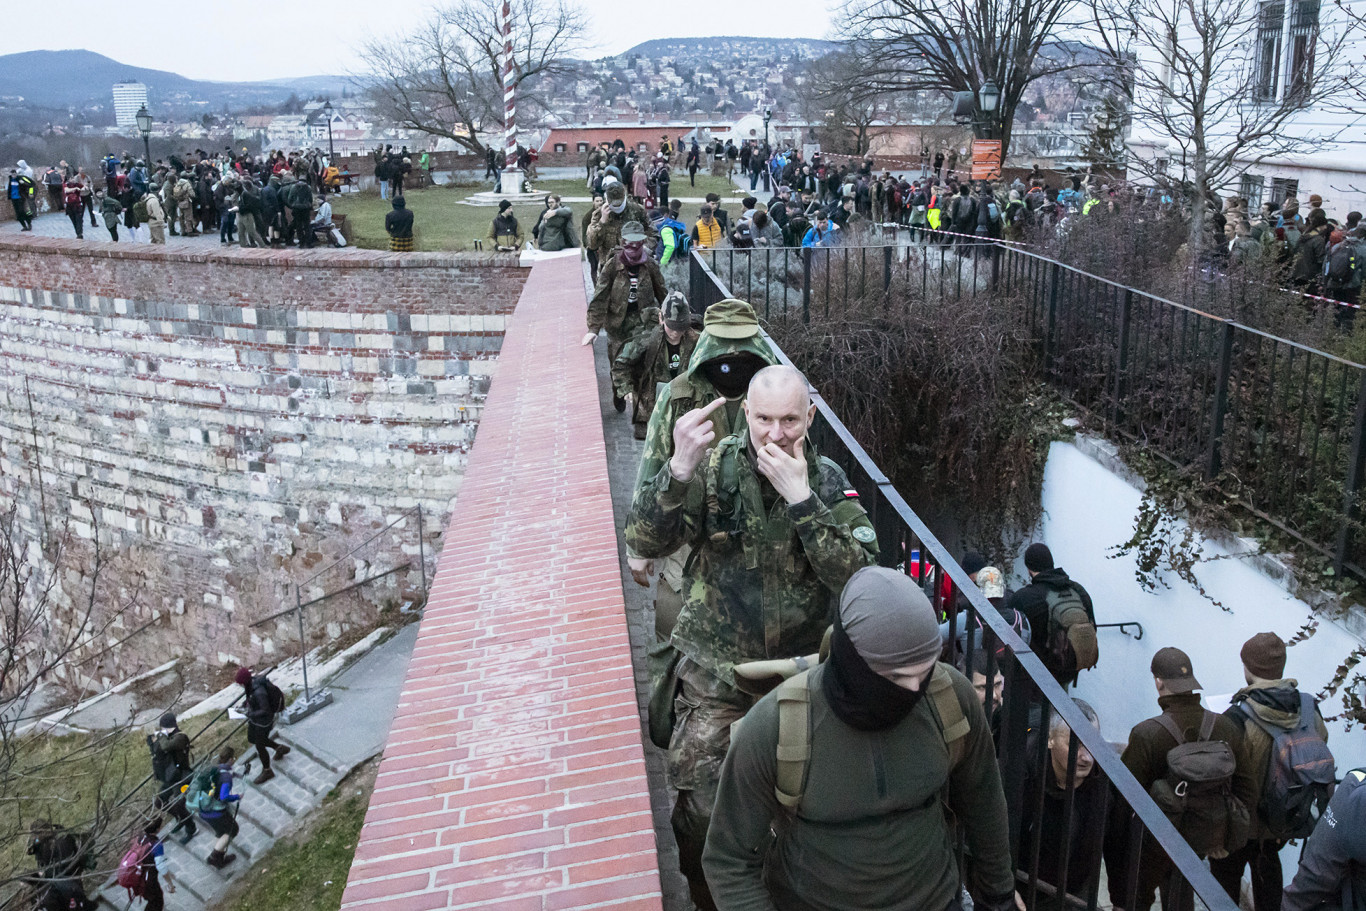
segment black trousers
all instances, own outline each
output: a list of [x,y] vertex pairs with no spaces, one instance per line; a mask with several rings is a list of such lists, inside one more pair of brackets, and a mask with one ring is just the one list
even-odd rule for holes
[[1277,840],[1249,840],[1243,848],[1222,859],[1210,859],[1210,872],[1236,904],[1240,900],[1242,873],[1245,867],[1251,866],[1251,884],[1254,911],[1280,911],[1283,893],[1283,871],[1278,853],[1285,843]]

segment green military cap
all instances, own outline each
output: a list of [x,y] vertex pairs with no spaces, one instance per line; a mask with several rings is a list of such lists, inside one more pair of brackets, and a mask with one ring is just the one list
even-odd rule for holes
[[685,331],[691,326],[691,309],[684,293],[676,290],[669,292],[663,303],[663,314],[666,326],[674,331]]
[[704,330],[716,337],[730,339],[750,338],[758,334],[759,327],[756,314],[750,304],[728,297],[709,306],[704,315]]
[[646,240],[647,236],[643,227],[640,222],[634,220],[623,224],[621,231],[621,237],[624,242],[642,242]]

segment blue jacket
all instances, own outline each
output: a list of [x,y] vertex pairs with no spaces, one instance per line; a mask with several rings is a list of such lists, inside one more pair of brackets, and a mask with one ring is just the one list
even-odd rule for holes
[[[220,801],[227,803],[240,801],[242,795],[230,793],[234,778],[231,765],[219,765],[218,770],[219,779],[216,797]],[[225,808],[221,810],[202,811],[198,814],[204,819],[216,819],[221,817],[229,811]]]
[[802,247],[807,248],[827,248],[836,246],[838,242],[838,232],[833,226],[822,234],[817,226],[813,225],[807,232],[802,241]]

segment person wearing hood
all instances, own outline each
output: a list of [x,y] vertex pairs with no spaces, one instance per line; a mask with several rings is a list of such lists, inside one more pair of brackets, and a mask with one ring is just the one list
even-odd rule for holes
[[1307,722],[1325,743],[1329,732],[1313,697],[1299,692],[1296,680],[1284,678],[1287,643],[1272,631],[1251,636],[1240,650],[1247,685],[1235,693],[1224,716],[1241,729],[1244,754],[1254,789],[1247,802],[1251,815],[1250,838],[1241,850],[1230,853],[1227,857],[1209,860],[1211,872],[1235,903],[1240,900],[1243,872],[1250,865],[1253,905],[1257,911],[1280,911],[1284,878],[1279,853],[1287,842],[1286,833],[1274,831],[1260,809],[1274,745],[1270,731],[1294,731]]
[[1070,578],[1064,569],[1055,566],[1050,549],[1043,543],[1035,542],[1025,550],[1024,561],[1031,582],[1010,596],[1006,603],[1006,613],[1017,610],[1028,623],[1032,631],[1031,648],[1064,688],[1076,682],[1076,672],[1069,676],[1054,667],[1048,648],[1053,632],[1050,623],[1050,607],[1047,599],[1049,591],[1065,591],[1070,588],[1077,593],[1091,621],[1095,622],[1094,610],[1091,595],[1081,586]]
[[[710,415],[715,439],[723,439],[739,431],[743,424],[743,400],[755,372],[778,361],[759,331],[757,318],[750,304],[734,299],[725,299],[707,308],[703,318],[703,328],[685,370],[656,393],[654,406],[650,413],[633,499],[652,481],[673,455],[673,428],[680,417],[721,397],[727,404]],[[661,581],[656,591],[655,622],[659,661],[666,665],[671,658],[670,634],[682,607],[682,571],[692,549],[685,544],[657,562]],[[643,558],[634,552],[629,525],[627,531],[628,563],[634,582],[646,588],[656,569],[656,560]]]
[[[682,415],[673,426],[673,454],[656,476],[638,489],[627,522],[628,548],[644,559],[664,558],[686,544],[694,549],[683,571],[684,602],[670,640],[680,656],[674,669],[674,723],[669,738],[667,769],[669,786],[678,792],[671,819],[692,901],[701,909],[715,908],[702,867],[702,853],[732,723],[749,711],[755,700],[736,685],[733,666],[750,661],[816,652],[828,622],[831,600],[856,571],[877,561],[877,536],[845,474],[833,461],[820,457],[806,435],[816,410],[805,377],[792,367],[778,365],[760,369],[749,383],[743,404],[745,422],[738,432],[717,442],[711,417],[728,406],[724,397]],[[937,624],[932,624],[935,654],[939,650]]]
[[392,199],[392,210],[385,216],[385,227],[390,239],[389,248],[391,252],[412,252],[414,248],[414,238],[413,234],[414,214],[406,208],[404,197],[400,196]]
[[647,237],[648,252],[653,250],[654,244],[658,242],[658,234],[648,219],[644,208],[638,203],[628,199],[625,184],[615,182],[604,186],[604,203],[593,211],[585,235],[586,246],[597,252],[600,270],[605,266],[614,251],[621,243],[622,228],[625,224],[633,222],[642,227]]
[[498,215],[493,218],[489,230],[488,238],[498,252],[516,252],[520,250],[524,241],[524,237],[518,221],[512,210],[512,203],[505,199],[500,201],[498,208]]
[[[609,365],[614,362],[625,344],[646,328],[640,315],[647,309],[660,306],[667,292],[660,267],[648,250],[646,228],[640,222],[627,222],[621,229],[621,243],[601,265],[595,290],[587,311],[587,332],[581,341],[584,346],[591,345],[600,330],[606,329],[608,340],[607,352]],[[624,399],[614,396],[614,406],[618,412],[624,411]]]
[[186,807],[182,786],[189,784],[195,767],[191,759],[191,743],[189,737],[179,728],[176,715],[170,711],[161,716],[158,732],[147,737],[148,744],[153,756],[153,773],[160,787],[154,801],[154,809],[168,811],[177,822],[171,834],[183,828],[182,844],[188,844],[198,832],[192,813]]
[[563,205],[559,197],[552,194],[546,197],[545,208],[540,214],[532,233],[539,249],[546,252],[552,252],[577,247],[578,243],[574,229],[573,211],[569,206]]
[[[795,807],[778,801],[779,689],[769,693],[750,710],[734,735],[721,772],[703,863],[718,906],[727,909],[803,911],[837,908],[847,911],[936,911],[958,907],[962,877],[955,855],[954,818],[972,857],[968,887],[976,907],[988,911],[1022,908],[1015,890],[1006,803],[987,720],[970,683],[949,665],[938,662],[940,639],[935,613],[924,592],[905,574],[889,568],[869,567],[857,570],[842,587],[827,660],[804,673],[809,754]],[[954,700],[967,728],[941,720]]]
[[611,365],[611,376],[617,396],[626,398],[631,405],[635,439],[645,440],[648,421],[654,407],[657,387],[670,382],[686,370],[699,337],[699,332],[692,327],[692,313],[685,295],[680,290],[667,293],[658,315],[659,325],[629,341]]

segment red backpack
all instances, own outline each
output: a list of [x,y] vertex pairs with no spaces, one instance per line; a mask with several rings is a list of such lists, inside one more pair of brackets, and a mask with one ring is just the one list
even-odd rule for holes
[[145,836],[138,834],[122,858],[117,869],[116,882],[127,889],[130,901],[144,896],[147,882],[146,862],[155,846],[155,842],[147,840]]
[[80,185],[67,185],[64,194],[64,204],[67,206],[82,206],[82,197]]

